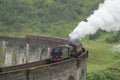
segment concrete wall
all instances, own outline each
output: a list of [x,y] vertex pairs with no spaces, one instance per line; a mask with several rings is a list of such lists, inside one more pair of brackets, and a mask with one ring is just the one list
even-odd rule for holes
[[17,64],[21,64],[31,62],[33,62],[49,58],[50,56],[50,52],[53,47],[58,46],[58,44],[49,43],[41,41],[31,40],[29,40],[29,41],[23,38],[19,38],[5,37],[0,37],[0,54],[3,56],[0,56],[0,59],[2,59],[2,66],[12,66]]
[[27,69],[20,70],[16,71],[12,71],[4,73],[1,73],[0,76],[0,80],[68,80],[71,75],[74,79],[75,80],[86,80],[86,55],[84,55],[83,58],[80,58],[70,59],[60,62],[49,64],[50,65],[37,66]]

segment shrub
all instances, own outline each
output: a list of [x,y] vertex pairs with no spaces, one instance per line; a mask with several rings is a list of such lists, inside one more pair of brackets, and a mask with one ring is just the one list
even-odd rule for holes
[[98,70],[99,71],[94,71],[87,74],[87,80],[116,80],[117,78],[118,77],[114,74],[108,71]]
[[95,34],[90,34],[89,36],[89,40],[95,40],[101,36],[101,34],[105,33],[107,31],[102,30],[98,30]]
[[111,36],[106,38],[106,42],[111,43],[113,43],[120,42],[120,31],[118,31],[114,34],[116,35]]

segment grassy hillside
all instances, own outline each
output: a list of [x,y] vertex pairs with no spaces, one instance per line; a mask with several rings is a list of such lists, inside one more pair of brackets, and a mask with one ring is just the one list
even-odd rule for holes
[[[68,37],[68,35],[76,26],[81,20],[85,20],[89,15],[93,13],[94,10],[98,8],[98,4],[104,1],[105,0],[0,0],[0,35],[5,36],[24,37],[24,35],[28,33],[35,34],[42,34],[56,36],[61,36]],[[99,31],[94,35],[90,35],[81,41],[85,48],[89,51],[88,66],[88,73],[87,80],[120,80],[120,78],[117,76],[120,76],[120,52],[117,52],[113,51],[112,47],[115,45],[120,43],[120,32],[114,33],[115,32],[108,33],[104,31]],[[0,60],[1,62],[1,58]]]
[[[88,69],[88,80],[99,80],[97,79],[102,80],[119,80],[120,78],[120,52],[118,52],[114,51],[113,46],[117,44],[120,44],[118,43],[108,43],[106,42],[106,38],[113,35],[113,32],[109,33],[107,32],[103,32],[97,39],[93,40],[89,40],[89,36],[88,36],[80,42],[82,42],[84,46],[84,47],[88,49],[89,51],[88,66],[87,65]],[[108,72],[110,73],[108,74],[109,73],[105,74],[105,71]],[[104,78],[108,76],[109,76],[108,78]],[[103,78],[100,78],[101,77]]]
[[[75,28],[79,21],[84,20],[96,9],[98,8],[98,4],[101,2],[103,2],[103,0],[82,0],[0,0],[0,35],[11,36],[19,36],[23,37],[26,33],[43,34],[59,36],[68,36],[69,33]],[[63,31],[64,29],[64,33]]]

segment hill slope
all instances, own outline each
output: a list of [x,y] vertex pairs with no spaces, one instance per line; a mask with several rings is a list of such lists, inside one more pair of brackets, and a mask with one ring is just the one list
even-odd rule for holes
[[[88,36],[80,42],[82,42],[84,46],[84,47],[88,49],[89,51],[88,66],[88,71],[89,75],[88,80],[98,80],[98,79],[99,78],[99,79],[100,80],[119,80],[120,79],[119,75],[120,76],[120,52],[116,51],[115,52],[113,46],[117,45],[118,44],[120,43],[108,43],[106,42],[106,38],[111,36],[114,35],[113,32],[107,33],[109,32],[102,32],[98,38],[93,40],[90,40],[89,37],[91,36]],[[106,79],[103,78],[101,79],[98,77],[100,77],[104,75],[105,78],[105,76],[107,77],[108,75],[105,75],[105,72],[101,72],[103,71],[109,71],[110,75],[111,73],[111,78],[112,76],[114,77],[110,79],[106,78]],[[97,76],[97,79],[94,79],[96,78]],[[110,78],[110,76],[108,77]],[[101,73],[103,74],[100,74]]]
[[[0,0],[0,35],[5,36],[23,37],[26,33],[37,34],[43,34],[55,36],[63,36],[68,37],[68,35],[75,27],[81,20],[85,20],[94,10],[98,8],[98,5],[99,3],[105,1],[103,0]],[[116,35],[116,37],[108,37],[113,35],[113,31],[112,33],[101,32],[100,37],[99,34],[90,38],[94,38],[93,40],[89,39],[88,36],[80,42],[82,42],[84,46],[84,47],[88,49],[89,53],[88,64],[88,73],[90,73],[92,78],[94,76],[92,72],[98,71],[99,74],[99,70],[108,71],[112,72],[115,74],[120,75],[119,73],[120,65],[119,66],[120,60],[120,52],[117,52],[113,51],[112,47],[116,44],[120,43],[119,42],[117,37],[119,37],[119,35]],[[108,80],[109,79],[106,79],[100,78],[98,76],[99,80]],[[111,79],[110,78],[109,80],[116,80],[111,77],[109,76]],[[89,76],[88,80],[94,80],[96,79],[91,79]],[[106,43],[106,37],[109,43]],[[117,43],[114,43],[114,41],[118,41]],[[120,80],[120,79],[115,79],[117,80]],[[112,44],[110,43],[113,42]]]
[[68,36],[69,33],[75,28],[79,21],[83,20],[91,14],[94,10],[98,8],[98,4],[104,0],[87,0],[89,1],[83,0],[0,0],[0,35],[11,36],[18,36],[18,35],[22,37],[23,36],[27,33],[45,34],[49,35],[62,36]]

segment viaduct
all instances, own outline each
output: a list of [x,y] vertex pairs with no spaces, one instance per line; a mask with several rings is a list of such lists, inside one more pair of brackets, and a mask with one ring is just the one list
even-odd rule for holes
[[[87,53],[86,51],[78,57],[76,58],[72,58],[66,59],[60,62],[50,63],[49,64],[50,52],[53,47],[55,47],[60,45],[62,44],[55,43],[51,41],[52,42],[46,42],[43,40],[29,40],[29,42],[26,38],[22,38],[4,37],[0,37],[0,80],[86,80],[86,67]],[[57,38],[58,43],[59,42],[59,38]],[[63,40],[67,40],[69,39],[65,39]],[[64,44],[67,45],[67,44],[68,43]]]

